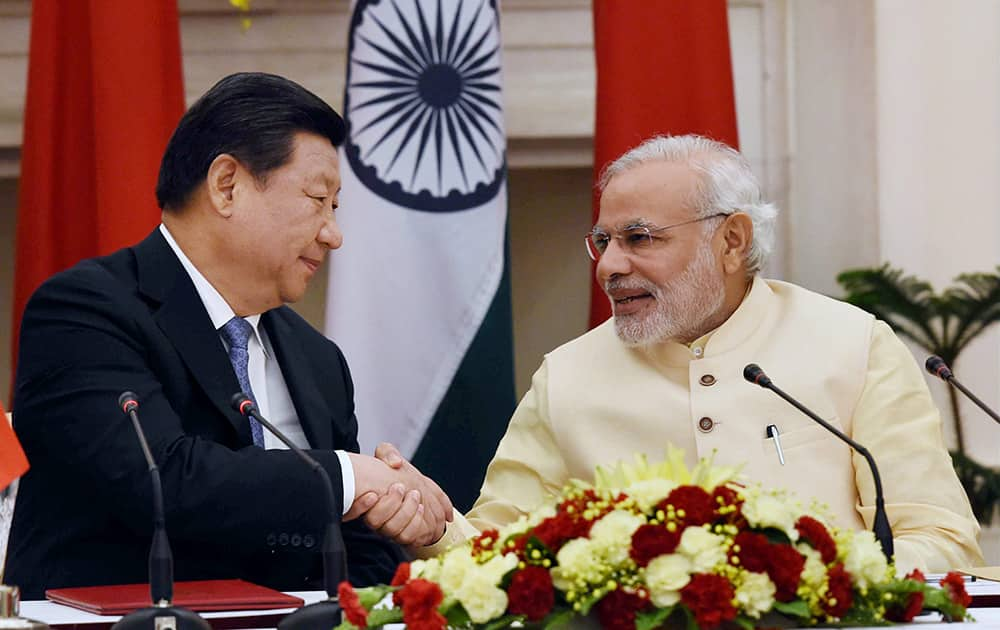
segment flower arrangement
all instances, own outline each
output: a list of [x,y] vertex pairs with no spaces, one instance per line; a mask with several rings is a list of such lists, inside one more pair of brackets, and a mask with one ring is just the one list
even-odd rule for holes
[[707,458],[688,471],[681,450],[670,448],[665,461],[652,466],[640,455],[634,464],[597,469],[593,485],[574,480],[554,503],[501,530],[490,530],[436,558],[401,565],[390,585],[355,590],[345,581],[338,590],[345,617],[341,630],[404,622],[409,630],[440,630],[446,627],[481,627],[499,630],[517,622],[524,626],[551,628],[584,616],[608,629],[650,630],[661,627],[712,628],[751,628],[826,623],[865,625],[910,620],[922,610],[937,610],[948,620],[964,620],[970,600],[960,575],[950,573],[939,588],[927,585],[918,570],[900,580],[871,533],[832,528],[818,507],[807,513],[785,493],[737,483],[738,469],[713,466]]

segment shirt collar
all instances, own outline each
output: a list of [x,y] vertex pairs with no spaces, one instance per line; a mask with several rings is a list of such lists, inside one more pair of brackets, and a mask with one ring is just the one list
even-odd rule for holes
[[[233,310],[217,290],[204,276],[189,259],[177,243],[165,225],[160,223],[159,230],[191,279],[200,298],[205,307],[215,329],[219,330],[230,320],[236,316]],[[254,314],[244,318],[252,325],[254,335],[261,347],[265,347],[258,330],[261,314]]]

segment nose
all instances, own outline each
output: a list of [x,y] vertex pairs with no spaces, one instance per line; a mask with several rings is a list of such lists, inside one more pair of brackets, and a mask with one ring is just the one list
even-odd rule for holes
[[321,228],[317,238],[320,243],[332,250],[341,247],[343,240],[343,234],[336,220],[335,214],[331,212]]
[[619,243],[618,239],[612,239],[604,253],[597,262],[595,271],[598,282],[602,287],[612,277],[630,274],[632,265],[631,260]]

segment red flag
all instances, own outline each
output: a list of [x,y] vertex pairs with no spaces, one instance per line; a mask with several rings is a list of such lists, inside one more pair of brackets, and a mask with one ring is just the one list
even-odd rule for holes
[[[652,135],[698,133],[737,147],[738,143],[732,71],[725,0],[595,0],[593,6],[597,79],[594,172],[595,181],[606,164]],[[595,281],[592,286],[590,325],[595,327],[610,316],[610,305],[601,287]],[[593,208],[595,222],[599,211],[599,195],[595,190]]]
[[14,432],[5,416],[2,404],[0,404],[0,490],[5,488],[28,469],[28,462]]
[[32,4],[30,49],[16,238],[12,361],[16,363],[19,322],[28,297],[47,277],[87,257],[106,254],[140,240],[159,223],[159,212],[155,199],[155,185],[160,158],[167,141],[184,108],[177,0],[151,0],[123,3],[100,0],[35,0]]

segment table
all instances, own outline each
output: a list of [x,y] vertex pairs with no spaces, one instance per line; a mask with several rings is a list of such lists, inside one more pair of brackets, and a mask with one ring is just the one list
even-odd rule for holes
[[[993,629],[1000,628],[1000,582],[980,580],[966,584],[967,590],[975,599],[973,606],[986,604],[990,607],[976,607],[969,610],[977,621],[959,626],[942,622],[938,614],[930,614],[919,617],[911,624],[893,626],[897,628],[913,628],[919,630],[967,630],[972,628]],[[121,616],[101,616],[47,601],[24,601],[21,605],[22,616],[44,622],[52,627],[62,630],[105,630],[119,620]],[[207,612],[201,614],[216,630],[231,630],[243,628],[273,628],[282,617],[295,609],[284,609],[217,612]],[[324,591],[288,592],[288,594],[302,598],[307,604],[319,601],[327,596]],[[402,625],[386,627],[401,629]],[[857,630],[877,630],[874,628],[865,628]],[[885,630],[883,625],[878,630]]]
[[[43,622],[54,628],[62,630],[104,630],[109,628],[120,619],[121,615],[99,615],[45,600],[21,601],[21,616]],[[230,630],[242,628],[273,628],[286,615],[296,608],[283,608],[283,609],[206,612],[200,614],[217,630]],[[287,592],[304,600],[306,605],[326,598],[326,591]]]

